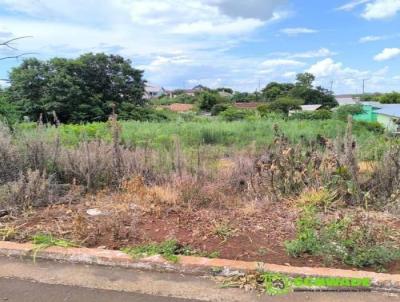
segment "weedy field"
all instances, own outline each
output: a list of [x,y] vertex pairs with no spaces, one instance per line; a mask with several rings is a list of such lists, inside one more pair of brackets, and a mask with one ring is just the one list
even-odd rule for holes
[[400,145],[396,139],[372,132],[358,126],[337,120],[307,121],[276,119],[231,122],[203,119],[195,121],[151,122],[118,122],[114,115],[107,123],[50,126],[29,124],[16,125],[12,131],[2,125],[0,132],[0,239],[25,242],[40,239],[48,245],[59,243],[69,246],[103,247],[124,250],[135,258],[158,252],[173,262],[179,254],[261,261],[291,265],[353,267],[400,273]]

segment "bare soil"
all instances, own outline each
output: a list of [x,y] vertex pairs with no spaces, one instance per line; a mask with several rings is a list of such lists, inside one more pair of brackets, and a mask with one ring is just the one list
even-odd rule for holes
[[[296,208],[289,202],[272,203],[264,206],[250,204],[247,208],[229,209],[185,209],[172,207],[168,209],[160,210],[139,206],[135,203],[123,202],[114,199],[112,195],[105,195],[101,198],[93,196],[78,204],[64,205],[55,205],[44,208],[32,210],[18,217],[4,217],[0,219],[0,224],[10,229],[15,229],[15,234],[8,239],[20,242],[30,241],[33,235],[42,232],[48,232],[60,238],[70,239],[86,247],[100,247],[110,249],[119,249],[123,247],[152,242],[161,242],[167,239],[175,239],[180,243],[208,253],[218,252],[220,258],[250,261],[259,261],[290,266],[301,266],[322,267],[327,265],[319,258],[314,256],[296,258],[288,257],[284,245],[285,241],[295,238],[296,233],[295,222],[298,214]],[[391,273],[400,273],[400,263],[394,263],[386,270]],[[90,209],[96,209],[102,213],[97,216],[91,216],[86,212]],[[337,268],[350,268],[340,263],[330,264]],[[384,223],[391,225],[399,223],[388,218]]]

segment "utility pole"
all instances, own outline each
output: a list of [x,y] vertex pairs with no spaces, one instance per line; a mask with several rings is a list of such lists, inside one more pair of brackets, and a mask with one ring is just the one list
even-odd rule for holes
[[363,79],[363,83],[362,92],[363,96],[365,93],[365,81],[368,79]]

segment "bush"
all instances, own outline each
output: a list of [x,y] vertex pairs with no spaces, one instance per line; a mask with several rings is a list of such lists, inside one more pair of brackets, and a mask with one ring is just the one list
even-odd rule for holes
[[223,103],[221,104],[217,104],[213,106],[211,110],[211,114],[212,116],[216,116],[220,114],[220,113],[225,111],[229,108],[231,107],[230,104]]
[[158,122],[167,121],[171,119],[172,113],[168,113],[167,111],[163,110],[158,110],[146,107],[140,107],[127,103],[123,103],[118,117],[122,120],[148,121]]
[[400,102],[400,93],[396,92],[391,92],[393,93],[389,93],[385,94],[379,98],[379,101],[383,104],[399,104]]
[[258,110],[273,112],[282,113],[286,115],[287,116],[291,110],[301,110],[301,106],[304,102],[301,100],[289,97],[282,97],[277,99],[277,100],[267,104],[266,107],[262,107]]
[[297,222],[297,239],[285,243],[286,249],[289,255],[293,257],[298,257],[303,254],[308,254],[320,256],[327,262],[331,263],[335,261],[340,261],[345,264],[355,266],[360,268],[369,267],[382,268],[389,263],[400,258],[400,251],[393,242],[387,241],[380,241],[379,233],[385,232],[382,227],[371,224],[366,217],[350,216],[334,219],[328,222],[320,220],[317,215],[317,209],[313,206],[308,206],[304,208],[300,218]]
[[228,108],[228,109],[224,111],[219,115],[223,120],[228,121],[233,121],[242,120],[250,116],[253,113],[248,110],[239,110],[235,108]]
[[364,112],[363,107],[361,104],[356,104],[354,105],[345,105],[338,107],[336,111],[335,112],[334,117],[341,120],[346,121],[349,115],[354,116],[352,115],[361,114]]
[[375,133],[382,134],[384,133],[385,129],[379,122],[375,122],[359,121],[354,121],[354,130],[357,130],[357,128],[362,128],[366,129],[371,132]]
[[291,115],[291,119],[306,120],[324,120],[331,119],[332,117],[332,112],[328,110],[322,109],[323,110],[318,110],[311,112],[298,112],[294,113]]
[[214,93],[206,92],[204,92],[200,94],[199,99],[199,108],[202,110],[207,111],[211,111],[211,110],[218,102],[218,95]]

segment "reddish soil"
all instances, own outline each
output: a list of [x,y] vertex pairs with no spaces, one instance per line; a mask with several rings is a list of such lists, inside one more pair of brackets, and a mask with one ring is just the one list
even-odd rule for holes
[[[102,201],[94,199],[74,205],[56,205],[41,209],[35,210],[18,218],[0,218],[0,226],[14,227],[17,233],[11,240],[22,242],[29,241],[34,234],[41,232],[48,232],[59,238],[69,239],[88,247],[104,247],[110,249],[119,249],[126,246],[132,246],[143,243],[163,241],[167,239],[175,239],[180,243],[210,253],[217,251],[220,258],[253,261],[261,261],[278,264],[297,266],[324,266],[323,260],[313,256],[297,258],[292,258],[287,255],[284,246],[284,241],[295,238],[295,224],[297,213],[289,203],[276,203],[265,206],[250,206],[246,209],[207,209],[195,210],[171,208],[165,211],[146,211],[137,205],[117,202],[111,197]],[[389,273],[400,273],[400,263],[396,263],[387,269]],[[87,210],[96,208],[104,214],[99,216],[91,216],[87,214]],[[334,267],[349,268],[341,264],[334,263]]]
[[167,106],[162,106],[162,107],[170,110],[174,112],[186,112],[191,111],[194,107],[194,105],[190,104],[175,103]]

